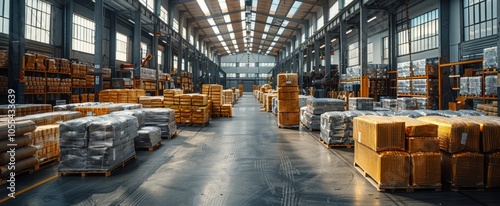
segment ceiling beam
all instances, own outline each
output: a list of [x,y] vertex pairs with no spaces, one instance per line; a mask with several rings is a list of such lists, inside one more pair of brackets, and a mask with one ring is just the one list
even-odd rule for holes
[[179,4],[183,4],[187,3],[196,2],[196,0],[170,0],[169,2],[169,6],[174,6]]
[[251,11],[254,13],[266,16],[268,16],[280,19],[287,20],[291,22],[295,22],[300,24],[304,24],[308,21],[304,20],[291,18],[289,18],[285,16],[277,15],[273,15],[268,13],[257,11]]
[[[236,33],[241,32],[245,33],[247,31],[244,29],[242,30],[235,30],[232,32],[224,32],[217,35],[218,34],[206,35],[200,35],[199,37],[200,39],[204,39],[216,37],[219,35],[223,36],[225,35],[229,35],[231,33]],[[269,36],[274,36],[272,37],[278,36],[282,37],[282,35],[275,34],[273,33],[269,33],[261,31],[254,31],[254,33],[267,34]]]
[[197,21],[206,20],[210,18],[212,18],[223,17],[224,15],[239,14],[242,12],[245,12],[245,10],[235,10],[237,11],[232,11],[224,13],[220,13],[209,15],[211,16],[196,17],[195,16],[194,21]]
[[317,1],[313,0],[294,0],[300,2],[307,4],[315,5],[320,6],[324,6],[328,5],[328,0],[315,0]]
[[[241,20],[235,20],[237,21],[225,22],[221,24],[217,24],[217,26],[221,26],[229,24],[241,23],[243,21]],[[255,20],[256,21],[251,21],[253,22],[268,25],[272,26],[276,26],[278,25],[270,24],[268,23],[263,21]],[[290,30],[298,31],[302,29],[295,27],[288,26],[283,28]],[[201,30],[212,28],[214,26],[205,26],[203,27],[197,27]]]

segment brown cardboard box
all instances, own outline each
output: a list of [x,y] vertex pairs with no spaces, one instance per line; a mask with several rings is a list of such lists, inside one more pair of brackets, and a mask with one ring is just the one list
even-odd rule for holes
[[398,121],[401,121],[405,123],[405,136],[408,137],[437,137],[438,127],[437,125],[430,123],[418,120],[413,118],[400,116],[395,116],[391,118]]
[[281,112],[299,112],[300,108],[299,109],[299,104],[298,100],[279,100],[278,103],[278,111]]
[[299,120],[300,120],[299,116],[299,112],[286,112],[288,113],[283,112],[279,112],[278,115],[278,125],[283,126],[294,126],[299,124]]
[[278,82],[277,86],[280,87],[294,87],[298,86],[298,75],[293,73],[283,73],[277,75]]
[[298,101],[299,92],[297,91],[295,92],[279,92],[277,96],[278,99],[281,100],[294,100]]
[[357,142],[355,142],[354,159],[355,164],[362,168],[365,172],[379,184],[381,188],[408,186],[410,185],[410,156],[408,153],[401,151],[390,151],[376,152],[364,145]]
[[299,88],[297,87],[278,87],[277,92],[278,90],[278,94],[281,93],[292,93],[299,92]]
[[441,151],[442,182],[449,184],[453,187],[480,187],[484,186],[484,155],[479,153],[466,151],[454,154],[446,153],[448,152]]
[[478,124],[468,121],[459,120],[456,118],[450,118],[434,116],[419,117],[418,119],[424,121],[438,125],[438,136],[440,140],[440,149],[446,151],[450,153],[456,153],[466,149],[466,150],[474,152],[479,152],[479,144],[480,128]]
[[423,187],[427,186],[436,187],[441,187],[441,157],[439,152],[419,152],[410,154],[411,162],[411,185],[417,187]]
[[496,187],[500,187],[500,152],[495,152],[497,153],[491,153],[487,155],[486,156],[486,171],[485,175],[486,175],[485,179],[485,183],[487,188]]
[[439,138],[437,137],[408,137],[406,138],[407,142],[407,150],[409,153],[424,152],[439,152]]
[[455,119],[465,121],[470,121],[479,124],[480,128],[480,152],[492,152],[500,150],[500,137],[499,139],[500,131],[500,118],[496,117],[491,117],[471,116],[465,117],[458,117]]
[[353,132],[353,136],[354,140],[370,148],[375,151],[394,150],[405,150],[405,125],[403,121],[394,120],[392,117],[388,117],[376,116],[369,115],[367,116],[362,116],[354,118]]

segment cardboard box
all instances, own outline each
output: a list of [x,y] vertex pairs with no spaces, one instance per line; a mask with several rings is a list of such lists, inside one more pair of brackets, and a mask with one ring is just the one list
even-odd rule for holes
[[300,121],[299,112],[286,112],[288,113],[283,112],[279,112],[278,115],[278,125],[283,126],[292,126],[299,125]]
[[437,137],[407,137],[406,140],[407,146],[407,150],[409,153],[426,152],[439,152],[439,138]]
[[424,187],[428,186],[433,187],[441,187],[441,157],[439,152],[419,152],[410,154],[411,164],[411,185],[417,187]]
[[405,187],[410,185],[410,156],[408,153],[401,151],[390,151],[376,152],[364,145],[357,142],[355,142],[354,159],[355,164],[362,168],[365,172],[379,184],[380,188],[397,187]]
[[500,131],[500,119],[496,117],[491,117],[471,116],[465,117],[457,117],[456,120],[469,121],[474,122],[480,126],[480,151],[487,153],[491,152],[500,151],[500,137],[499,139]]
[[466,151],[454,154],[446,153],[448,152],[441,151],[442,181],[446,183],[451,185],[451,187],[484,187],[484,155],[479,153]]
[[297,74],[289,73],[283,73],[277,75],[278,82],[277,86],[280,87],[297,87],[298,85],[298,76]]
[[408,137],[437,137],[438,131],[438,126],[434,124],[418,120],[413,118],[401,116],[395,116],[391,118],[398,121],[401,121],[405,123],[405,136]]
[[299,104],[298,100],[279,100],[278,103],[278,111],[283,112],[298,112],[300,111]]
[[485,175],[485,183],[487,188],[496,187],[500,187],[500,152],[495,152],[497,153],[491,153],[487,155],[486,156],[486,163],[485,167],[486,171]]
[[375,151],[394,150],[405,150],[405,122],[396,120],[391,117],[387,117],[367,115],[354,118],[353,123],[353,139],[358,142],[370,148]]
[[435,116],[424,116],[417,119],[438,125],[438,136],[440,140],[440,149],[445,151],[449,153],[456,153],[461,151],[466,150],[473,152],[479,152],[479,145],[480,129],[479,124],[470,121],[466,121],[460,120],[456,118],[451,118]]

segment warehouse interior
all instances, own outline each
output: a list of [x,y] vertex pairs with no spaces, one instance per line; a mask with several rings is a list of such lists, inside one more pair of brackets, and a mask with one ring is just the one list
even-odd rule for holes
[[500,183],[500,117],[498,101],[500,97],[500,75],[497,70],[500,29],[499,4],[493,0],[238,0],[0,0],[0,184],[6,188],[1,191],[0,205],[364,205],[497,205]]

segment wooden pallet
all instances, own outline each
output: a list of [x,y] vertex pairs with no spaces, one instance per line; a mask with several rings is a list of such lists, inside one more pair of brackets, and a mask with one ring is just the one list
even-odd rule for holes
[[279,125],[280,124],[276,125],[279,127],[277,128],[284,129],[298,129],[300,126],[300,124],[287,126]]
[[319,138],[319,140],[323,145],[329,149],[338,148],[352,148],[355,146],[352,144],[332,144],[326,143],[323,139]]
[[96,174],[100,175],[104,174],[106,176],[104,177],[109,177],[113,171],[114,172],[117,169],[121,167],[123,167],[129,162],[136,159],[137,158],[136,155],[134,155],[122,162],[116,166],[109,170],[98,170],[80,171],[70,171],[58,172],[58,176],[60,177],[77,174],[81,175],[81,177],[84,177],[91,174]]
[[55,163],[60,162],[60,155],[59,155],[49,158],[46,160],[37,164],[34,166],[34,170],[37,171],[46,166],[51,165]]
[[448,184],[445,184],[444,186],[452,191],[456,192],[461,191],[484,191],[485,189],[484,185],[478,186],[472,186],[468,187],[464,186],[456,186]]
[[135,150],[146,149],[150,152],[157,148],[158,147],[162,144],[161,141],[161,140],[152,146],[137,146],[136,145]]
[[309,131],[320,131],[320,129],[313,129],[309,127],[305,124],[301,122],[300,124]]
[[178,130],[176,130],[175,133],[169,136],[161,136],[162,139],[171,139],[175,137],[178,133]]

